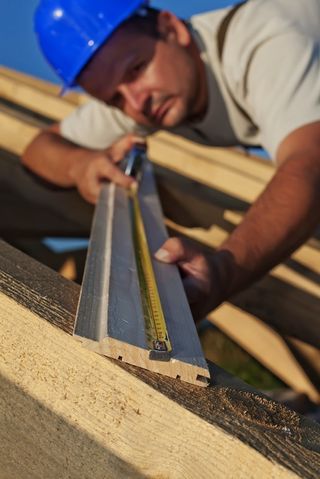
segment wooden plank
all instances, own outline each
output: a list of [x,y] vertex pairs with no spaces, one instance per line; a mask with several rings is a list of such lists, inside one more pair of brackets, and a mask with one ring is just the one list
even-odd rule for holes
[[164,144],[166,148],[170,149],[174,157],[177,150],[187,155],[192,155],[194,158],[194,162],[206,162],[208,166],[218,165],[227,167],[240,175],[245,175],[259,182],[266,183],[272,178],[275,170],[274,164],[270,161],[262,159],[253,155],[247,153],[241,148],[226,148],[201,145],[176,135],[161,131],[153,135],[150,139],[152,143],[152,147],[157,158],[160,156],[156,151],[158,146],[162,148]]
[[39,133],[40,129],[34,126],[28,125],[24,122],[9,115],[5,113],[0,111],[0,122],[1,126],[0,131],[0,147],[10,152],[20,156],[24,151],[28,144],[33,140],[35,136]]
[[[34,91],[39,91],[58,98],[58,96],[61,90],[61,85],[56,85],[50,82],[42,80],[33,76],[2,66],[0,66],[0,75],[2,78],[9,79],[16,83],[30,87],[32,87]],[[78,106],[88,101],[88,96],[82,93],[70,92],[69,92],[63,96],[63,100],[72,104]]]
[[262,180],[259,175],[245,174],[240,167],[231,166],[229,161],[224,161],[232,156],[236,165],[246,158],[244,155],[233,150],[223,149],[213,149],[211,157],[207,157],[201,150],[196,154],[189,150],[189,142],[185,140],[179,140],[184,142],[184,148],[175,146],[177,140],[169,141],[162,134],[161,137],[151,137],[149,142],[150,148],[150,159],[158,165],[172,170],[208,186],[247,202],[253,202],[262,191],[264,189],[267,179],[272,177],[274,172],[271,168]]
[[281,405],[259,394],[212,365],[215,381],[208,389],[200,388],[106,359],[83,348],[71,337],[51,325],[59,325],[65,330],[72,331],[79,287],[63,278],[2,242],[0,246],[0,357],[0,435],[1,439],[0,460],[4,477],[17,478],[90,478],[137,477],[204,478],[210,477],[265,478],[317,478],[320,465],[320,427]]
[[[169,361],[161,361],[150,358],[146,338],[146,334],[132,234],[128,195],[126,191],[113,185],[106,185],[103,189],[98,203],[93,224],[87,262],[83,280],[75,333],[83,342],[84,346],[101,354],[138,366],[201,386],[208,386],[209,373],[177,267],[164,264],[152,259],[155,276],[172,347]],[[158,249],[168,237],[162,221],[162,214],[153,179],[152,164],[146,163],[139,189],[139,199],[149,247],[152,258]]]
[[303,369],[279,334],[255,317],[230,304],[225,304],[207,316],[208,319],[249,353],[293,389],[298,392],[306,394],[314,403],[320,403],[320,393],[308,377]]
[[0,73],[0,97],[4,98],[24,107],[41,114],[46,115],[55,120],[59,121],[70,114],[74,110],[75,106],[67,101],[60,97],[56,97],[47,93],[41,91],[14,79],[10,79]]

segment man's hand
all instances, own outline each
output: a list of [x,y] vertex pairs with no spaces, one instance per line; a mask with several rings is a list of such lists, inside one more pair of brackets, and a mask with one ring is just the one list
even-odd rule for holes
[[221,282],[222,278],[220,272],[223,260],[219,253],[207,254],[201,250],[196,248],[186,241],[178,238],[171,238],[165,242],[161,248],[155,255],[157,260],[167,263],[176,263],[181,272],[184,286],[193,316],[196,321],[204,318],[207,314],[221,303],[224,298],[224,291]]
[[136,142],[145,145],[145,139],[134,134],[127,134],[113,144],[105,150],[94,150],[82,147],[71,142],[62,137],[59,124],[55,124],[40,132],[28,146],[22,156],[22,163],[29,169],[48,181],[65,188],[76,187],[85,200],[95,204],[104,181],[112,181],[124,187],[129,187],[133,180],[124,174],[117,165]]
[[92,151],[85,149],[79,151],[78,158],[74,161],[72,166],[69,171],[70,178],[73,182],[84,199],[91,203],[96,203],[104,181],[111,181],[120,186],[127,188],[134,182],[133,178],[126,176],[122,170],[117,165],[136,143],[145,144],[145,140],[141,137],[131,134],[123,137],[106,150],[102,151]]

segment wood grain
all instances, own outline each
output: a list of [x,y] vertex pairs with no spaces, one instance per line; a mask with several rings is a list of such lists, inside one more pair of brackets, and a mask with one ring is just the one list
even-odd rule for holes
[[260,394],[212,365],[215,381],[208,389],[202,389],[152,373],[103,358],[84,349],[71,337],[51,325],[57,325],[70,332],[72,328],[79,287],[39,264],[2,242],[0,246],[0,332],[1,338],[0,345],[0,431],[1,441],[0,460],[4,477],[49,478],[103,477],[204,478],[210,477],[265,478],[317,477],[320,466],[320,427]]
[[[32,87],[34,91],[39,92],[46,93],[52,97],[56,97],[59,101],[59,94],[61,90],[60,86],[24,73],[1,66],[0,69],[0,77],[7,79],[11,79],[15,85],[17,82],[19,85],[24,86]],[[68,102],[76,106],[78,106],[88,101],[88,96],[84,94],[80,94],[75,92],[69,91],[63,97],[63,101]]]

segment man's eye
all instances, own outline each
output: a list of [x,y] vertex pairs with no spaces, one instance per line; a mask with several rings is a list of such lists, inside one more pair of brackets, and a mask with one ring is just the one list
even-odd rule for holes
[[140,62],[134,66],[133,71],[137,72],[138,71],[142,70],[145,65],[145,62]]
[[131,68],[131,70],[128,76],[128,79],[129,81],[133,79],[145,68],[146,64],[146,62],[142,61],[138,63]]
[[118,107],[116,108],[121,108],[122,102],[122,95],[120,93],[116,93],[115,95],[106,102],[109,106]]

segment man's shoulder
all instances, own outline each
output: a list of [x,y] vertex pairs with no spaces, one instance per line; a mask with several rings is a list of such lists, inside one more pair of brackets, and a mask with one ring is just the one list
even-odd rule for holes
[[212,10],[192,16],[189,21],[192,27],[199,31],[205,30],[213,32],[216,31],[224,17],[232,7],[225,8]]

